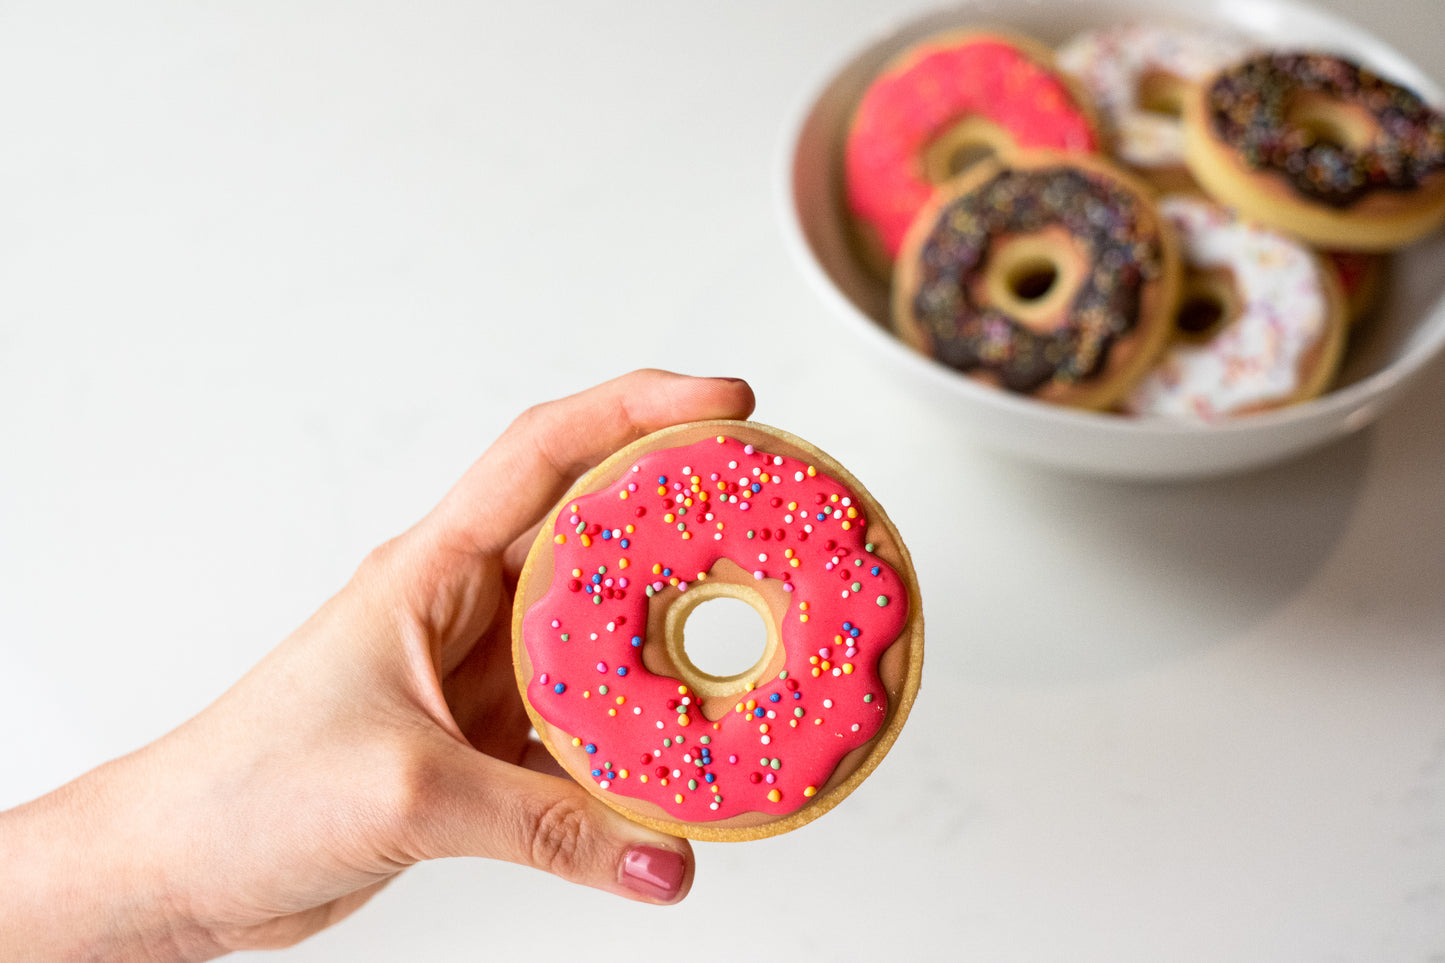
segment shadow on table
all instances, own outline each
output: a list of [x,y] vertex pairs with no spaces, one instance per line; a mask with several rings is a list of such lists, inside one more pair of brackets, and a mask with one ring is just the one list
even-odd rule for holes
[[[1445,559],[1437,545],[1445,528],[1445,500],[1438,495],[1445,472],[1445,447],[1433,443],[1445,427],[1445,378],[1437,373],[1377,426],[1279,466],[1231,477],[1184,483],[1124,483],[1057,474],[991,455],[982,473],[1003,504],[1021,520],[1018,537],[973,568],[981,603],[1004,607],[991,623],[1004,628],[947,651],[931,646],[929,656],[977,678],[1030,682],[1128,674],[1230,641],[1275,612],[1306,589],[1338,551],[1363,580],[1399,602],[1435,597],[1445,566],[1410,563],[1420,557]],[[1047,597],[1034,588],[1051,586]]]
[[[1331,559],[1338,563],[1309,598],[1322,617],[1358,618],[1363,608],[1409,621],[1414,607],[1441,608],[1439,586],[1445,578],[1445,396],[1445,364],[1435,364],[1412,391],[1373,428],[1286,463],[1240,476],[1178,484],[1129,484],[1051,474],[1012,461],[992,461],[986,473],[1031,520],[1031,528],[1052,533],[1051,541],[1033,546],[1028,559],[1050,571],[1044,584],[1069,583],[1069,571],[1091,566],[1090,575],[1052,599],[1034,599],[1044,616],[1030,617],[1027,573],[1017,579],[1019,630],[1010,638],[973,639],[963,648],[964,672],[1022,681],[1125,674],[1228,642],[1306,591]],[[1069,622],[1077,614],[1076,632],[1030,631]]]

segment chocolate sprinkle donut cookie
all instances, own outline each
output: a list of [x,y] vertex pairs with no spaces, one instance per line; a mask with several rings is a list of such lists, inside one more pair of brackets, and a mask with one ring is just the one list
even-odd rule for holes
[[894,287],[894,320],[904,340],[942,362],[986,382],[1052,402],[1095,408],[1110,406],[1149,367],[1167,339],[1178,282],[1178,258],[1174,240],[1143,185],[1102,160],[1033,153],[987,164],[942,188],[915,221],[898,263]]
[[1253,218],[1325,247],[1374,250],[1398,246],[1426,233],[1445,218],[1445,114],[1425,103],[1417,94],[1347,60],[1325,53],[1260,53],[1224,71],[1203,87],[1187,113],[1189,169],[1213,197]]

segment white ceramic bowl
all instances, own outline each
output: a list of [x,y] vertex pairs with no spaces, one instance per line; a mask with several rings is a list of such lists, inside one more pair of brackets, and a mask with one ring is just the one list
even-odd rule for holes
[[942,415],[940,422],[983,443],[1059,469],[1120,478],[1188,478],[1239,471],[1277,461],[1356,431],[1373,421],[1445,347],[1445,231],[1395,253],[1387,289],[1372,318],[1353,337],[1338,386],[1324,397],[1283,410],[1207,425],[1072,410],[989,388],[905,346],[888,331],[888,293],[857,260],[846,238],[841,186],[841,148],[850,114],[869,81],[895,54],[931,32],[959,26],[1001,25],[1056,46],[1084,28],[1130,20],[1226,26],[1276,46],[1329,50],[1354,58],[1438,104],[1445,101],[1440,86],[1404,57],[1357,25],[1291,0],[974,0],[912,20],[865,45],[819,82],[798,112],[787,147],[779,194],[785,238],[813,287],[903,390],[921,391]]

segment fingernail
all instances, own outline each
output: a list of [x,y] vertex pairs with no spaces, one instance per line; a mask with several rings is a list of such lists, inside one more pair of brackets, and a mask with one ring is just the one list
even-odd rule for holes
[[651,846],[636,846],[629,850],[623,860],[621,870],[621,881],[629,889],[638,894],[665,902],[675,899],[681,888],[686,868],[686,861],[682,854],[673,851]]
[[745,379],[730,377],[715,377],[710,380],[720,380],[734,384],[740,384],[745,383]]

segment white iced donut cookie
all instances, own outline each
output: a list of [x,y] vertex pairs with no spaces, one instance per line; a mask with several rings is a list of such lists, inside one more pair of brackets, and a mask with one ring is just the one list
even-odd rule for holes
[[1191,196],[1173,195],[1160,201],[1161,213],[1179,233],[1185,264],[1184,295],[1180,302],[1176,338],[1163,357],[1126,398],[1122,406],[1125,413],[1211,420],[1277,408],[1316,396],[1328,388],[1340,363],[1347,325],[1342,291],[1331,269],[1314,252],[1286,236],[1244,220],[1220,206]]
[[1115,155],[1166,190],[1183,190],[1189,186],[1181,115],[1186,92],[1222,68],[1242,59],[1251,48],[1243,38],[1217,31],[1133,23],[1085,31],[1077,35],[1056,52],[1056,66],[1076,79],[1093,98]]

